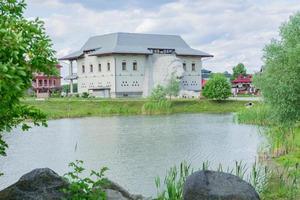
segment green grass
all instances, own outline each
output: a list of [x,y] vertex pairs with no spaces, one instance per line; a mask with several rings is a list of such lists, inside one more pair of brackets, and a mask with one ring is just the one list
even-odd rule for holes
[[29,105],[34,106],[46,113],[49,119],[68,118],[92,116],[121,115],[155,114],[189,113],[225,113],[236,112],[244,107],[245,102],[241,101],[228,101],[218,102],[206,100],[178,100],[166,101],[162,103],[156,103],[150,102],[145,99],[99,99],[91,98],[93,99],[75,98],[51,98],[44,101],[38,101],[29,97],[28,99],[23,100],[23,103]]
[[261,125],[267,126],[265,134],[269,141],[270,147],[268,154],[271,159],[272,160],[267,162],[270,168],[272,168],[272,172],[268,178],[268,181],[261,194],[261,198],[264,200],[274,199],[279,200],[296,200],[300,199],[300,126],[299,124],[291,128],[281,127],[272,121],[270,111],[272,110],[263,104],[259,105],[256,105],[250,108],[240,110],[237,114],[238,121],[242,123]]

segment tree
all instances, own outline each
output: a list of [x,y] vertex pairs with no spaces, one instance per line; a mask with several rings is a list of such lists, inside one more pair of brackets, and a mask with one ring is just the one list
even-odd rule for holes
[[273,117],[278,123],[289,124],[291,125],[300,120],[300,80],[299,82],[300,73],[300,11],[293,16],[290,17],[289,21],[281,25],[279,34],[280,36],[279,40],[272,40],[271,43],[265,46],[263,58],[264,60],[263,72],[254,77],[254,83],[261,91],[265,101],[272,109]]
[[164,100],[166,99],[166,95],[165,88],[163,86],[159,85],[157,85],[152,91],[150,97],[151,100],[158,101]]
[[8,146],[3,139],[3,131],[7,132],[22,122],[22,129],[26,130],[31,127],[23,121],[31,120],[34,125],[46,125],[46,116],[38,110],[30,106],[25,105],[24,106],[20,100],[24,95],[26,90],[31,87],[32,77],[34,72],[42,72],[49,75],[57,73],[55,65],[57,62],[55,58],[50,39],[45,33],[43,22],[38,19],[32,21],[24,18],[23,13],[26,6],[24,0],[1,0],[0,3],[0,155],[5,155],[5,151]]
[[208,98],[216,100],[221,101],[219,100],[224,100],[230,96],[231,94],[231,86],[229,82],[227,81],[226,77],[222,74],[217,73],[213,75],[211,79],[208,80],[204,87],[202,95]]
[[171,96],[176,96],[174,97],[178,96],[178,94],[180,90],[180,83],[179,81],[173,73],[171,76],[171,78],[168,83],[165,89],[166,93],[166,96],[167,94],[170,98],[171,100]]
[[233,73],[232,80],[236,79],[239,75],[243,75],[243,76],[247,75],[246,69],[244,65],[245,64],[239,63],[237,66],[233,67]]

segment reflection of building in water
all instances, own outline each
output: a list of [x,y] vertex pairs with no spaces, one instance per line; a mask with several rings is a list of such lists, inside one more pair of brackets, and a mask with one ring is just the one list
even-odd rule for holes
[[[195,96],[199,96],[201,89],[201,76],[202,58],[213,56],[204,52],[191,48],[180,36],[172,35],[142,34],[132,33],[113,33],[89,38],[80,50],[61,58],[61,60],[70,60],[70,65],[69,76],[65,78],[71,81],[71,85],[76,78],[78,82],[78,93],[87,92],[95,96],[104,97],[143,96],[148,96],[153,88],[158,84],[165,85],[173,74],[180,78],[182,90],[181,95],[187,94]],[[77,74],[73,74],[73,61],[77,62]]]

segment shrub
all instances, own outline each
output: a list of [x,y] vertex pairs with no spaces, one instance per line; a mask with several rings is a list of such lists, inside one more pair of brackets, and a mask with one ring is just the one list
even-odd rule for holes
[[[83,167],[83,161],[77,160],[76,161],[69,164],[69,167],[73,168],[73,171],[69,172],[65,175],[66,178],[70,184],[68,188],[63,189],[63,191],[66,195],[68,198],[66,199],[79,200],[104,200],[106,199],[106,195],[102,188],[103,188],[109,184],[108,178],[104,178],[104,173],[109,169],[105,167],[104,167],[98,172],[92,170],[89,177],[81,178],[81,174],[86,170]],[[91,177],[95,177],[96,179],[97,180],[93,180]]]
[[88,98],[89,97],[89,93],[85,92],[83,92],[81,96],[83,98]]
[[152,91],[150,97],[151,100],[158,101],[165,100],[166,98],[166,92],[164,87],[160,85],[157,85]]
[[223,74],[214,74],[210,80],[208,80],[203,90],[203,96],[204,96],[210,99],[217,100],[224,100],[230,96],[231,94],[231,85]]

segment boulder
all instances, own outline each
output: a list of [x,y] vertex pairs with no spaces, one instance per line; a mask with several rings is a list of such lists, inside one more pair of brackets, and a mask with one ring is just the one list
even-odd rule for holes
[[[60,200],[63,198],[67,199],[66,195],[62,191],[62,189],[68,187],[69,183],[62,177],[49,168],[42,168],[40,169],[36,169],[24,175],[14,184],[1,191],[0,192],[0,200]],[[104,189],[107,196],[107,200],[147,200],[151,198],[146,198],[141,195],[137,195],[131,194],[121,186],[114,182],[109,180],[109,184]]]
[[68,186],[67,181],[52,170],[48,168],[39,168],[41,169],[36,169],[24,175],[14,184],[1,191],[0,192],[0,200],[56,200],[60,200],[64,195],[60,190]]
[[206,170],[204,171],[198,171],[188,176],[186,181],[184,185],[184,189],[183,194],[184,200],[260,200],[259,196],[253,187],[248,183],[244,181],[240,178],[231,174],[227,173]]

